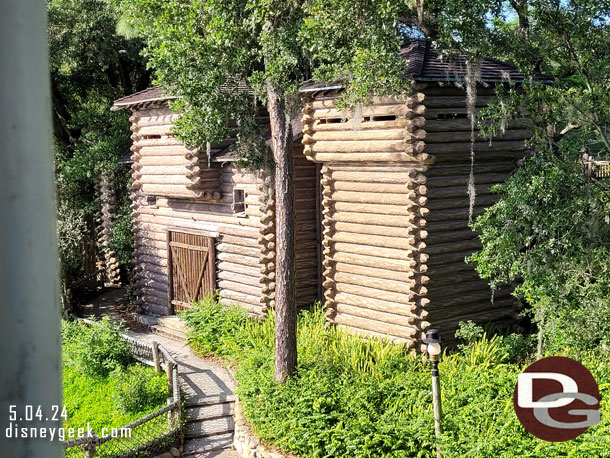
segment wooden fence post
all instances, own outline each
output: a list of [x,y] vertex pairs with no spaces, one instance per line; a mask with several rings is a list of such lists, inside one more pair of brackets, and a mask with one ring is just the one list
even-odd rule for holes
[[152,343],[152,351],[153,359],[155,370],[157,374],[161,372],[159,353],[158,343],[154,340]]
[[169,361],[166,361],[165,366],[166,373],[167,379],[168,390],[169,394],[173,397],[173,379],[172,375],[173,367],[173,363]]

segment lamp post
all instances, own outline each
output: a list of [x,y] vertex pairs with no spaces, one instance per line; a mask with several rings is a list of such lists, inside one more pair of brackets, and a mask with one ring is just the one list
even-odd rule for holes
[[[433,408],[434,415],[435,437],[440,438],[442,431],[441,417],[442,416],[440,377],[438,366],[442,350],[440,345],[441,339],[438,329],[429,329],[426,333],[426,338],[422,341],[427,344],[427,353],[431,368]],[[437,446],[437,458],[443,458],[438,447]]]

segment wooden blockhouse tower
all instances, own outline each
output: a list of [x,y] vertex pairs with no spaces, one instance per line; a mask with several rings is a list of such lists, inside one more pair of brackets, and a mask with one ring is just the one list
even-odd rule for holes
[[[449,344],[460,321],[469,320],[503,326],[513,322],[517,311],[509,290],[493,291],[463,259],[479,247],[478,237],[468,226],[470,201],[468,186],[471,164],[471,125],[467,115],[464,60],[442,61],[429,42],[417,41],[402,50],[410,76],[415,80],[415,93],[402,96],[374,98],[372,105],[352,113],[335,110],[334,101],[342,91],[339,85],[310,82],[300,88],[304,98],[302,137],[295,132],[297,235],[297,285],[300,308],[320,299],[327,310],[327,321],[364,335],[387,337],[417,348],[428,326],[438,327]],[[114,109],[131,108],[133,137],[133,206],[138,300],[147,314],[169,315],[217,288],[224,303],[234,303],[261,317],[274,305],[275,215],[268,171],[251,172],[235,167],[227,142],[212,147],[211,154],[189,150],[172,136],[172,122],[178,117],[167,108],[168,98],[155,88],[116,101]],[[507,180],[527,151],[523,141],[531,136],[528,119],[513,121],[500,138],[474,138],[475,217],[496,200],[489,187]],[[523,80],[525,76],[509,65],[489,58],[482,62],[476,109],[486,106],[496,85]]]

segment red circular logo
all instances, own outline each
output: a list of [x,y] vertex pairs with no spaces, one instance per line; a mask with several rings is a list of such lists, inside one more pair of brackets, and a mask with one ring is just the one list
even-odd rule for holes
[[519,375],[513,398],[516,414],[521,423],[528,432],[541,439],[552,442],[561,442],[573,439],[585,432],[589,427],[599,423],[600,419],[599,406],[599,389],[594,377],[581,363],[566,357],[547,357],[533,363]]

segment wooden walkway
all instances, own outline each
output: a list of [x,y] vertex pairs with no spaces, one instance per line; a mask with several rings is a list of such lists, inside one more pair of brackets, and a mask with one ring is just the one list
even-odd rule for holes
[[[130,320],[129,324],[132,329],[126,333],[140,340],[148,342],[156,341],[167,349],[179,365],[182,387],[186,401],[186,413],[187,420],[184,449],[182,454],[183,458],[238,458],[237,453],[232,449],[234,425],[232,418],[234,381],[226,369],[216,363],[197,357],[186,343],[184,323],[176,317],[166,317],[159,320],[142,316],[139,322]],[[124,288],[110,288],[81,305],[78,310],[82,316],[100,318],[108,315],[112,320],[121,321],[127,316],[124,312],[125,292]],[[154,333],[145,331],[150,328]]]
[[226,369],[215,363],[203,359],[193,354],[188,345],[162,336],[150,333],[129,332],[128,334],[140,340],[149,342],[156,341],[165,347],[171,354],[178,364],[186,401],[186,411],[187,423],[185,444],[182,456],[186,458],[228,458],[239,457],[231,448],[233,441],[233,391],[235,387],[233,380]]

